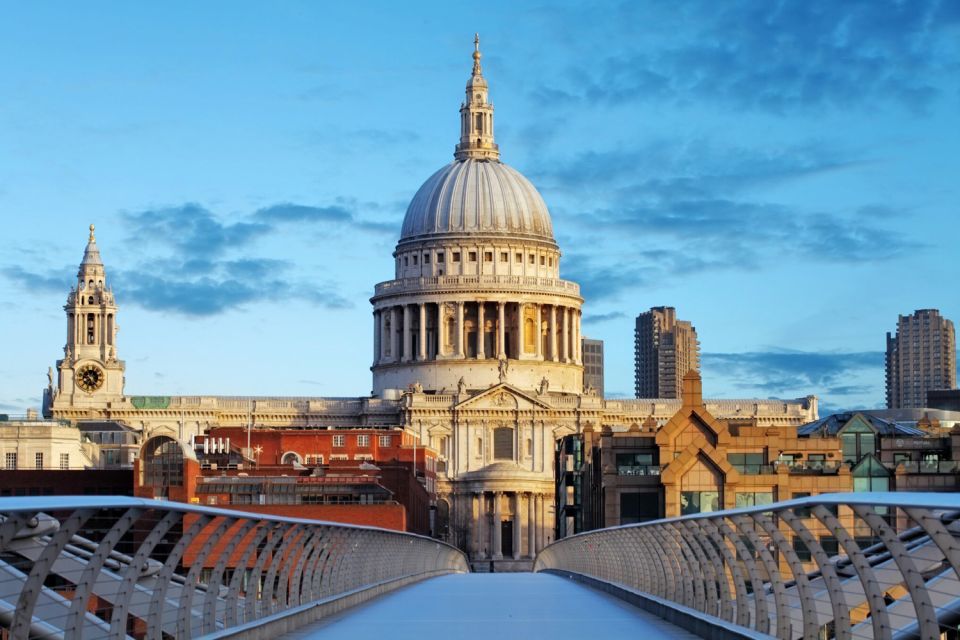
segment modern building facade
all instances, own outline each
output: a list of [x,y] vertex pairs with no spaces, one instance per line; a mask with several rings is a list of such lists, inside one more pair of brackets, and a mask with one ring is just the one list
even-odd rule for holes
[[699,351],[700,347],[695,328],[690,321],[677,320],[675,308],[660,306],[640,314],[636,319],[635,330],[635,398],[680,398],[683,377],[689,371],[700,371]]
[[[682,405],[677,397],[608,401],[584,379],[580,286],[560,278],[561,251],[554,237],[549,211],[533,184],[501,160],[494,136],[493,110],[477,47],[461,113],[460,139],[451,162],[426,180],[409,204],[395,251],[395,278],[376,285],[373,297],[373,396],[348,398],[183,396],[133,395],[124,390],[123,367],[116,342],[116,304],[92,229],[76,283],[67,300],[67,343],[45,393],[45,412],[61,420],[118,420],[138,432],[145,443],[158,436],[185,446],[205,435],[232,428],[231,442],[245,459],[257,459],[242,433],[263,431],[373,429],[389,435],[401,430],[420,447],[436,452],[435,530],[467,551],[475,565],[496,562],[496,570],[528,569],[539,550],[553,540],[555,529],[555,449],[558,439],[586,431],[624,432],[643,424],[665,425]],[[750,416],[759,427],[806,424],[818,416],[815,396],[790,400],[707,400],[703,404],[718,417]],[[293,446],[279,453],[281,460],[295,453],[307,467],[307,456],[335,454]]]
[[604,396],[604,344],[602,340],[586,338],[583,338],[581,348],[583,364],[584,389],[591,389],[601,396]]
[[891,409],[926,407],[928,391],[956,389],[957,382],[956,341],[953,322],[941,316],[937,309],[921,309],[908,316],[899,315],[895,337],[888,332],[886,338],[886,387],[887,407]]
[[581,531],[716,510],[751,506],[831,492],[909,491],[955,491],[960,489],[960,428],[945,429],[935,420],[926,419],[909,426],[861,412],[833,414],[800,426],[787,424],[759,426],[749,415],[719,419],[701,399],[699,375],[689,371],[684,380],[683,405],[663,426],[653,419],[632,426],[626,431],[590,428],[564,438],[558,447],[557,472],[558,538]]

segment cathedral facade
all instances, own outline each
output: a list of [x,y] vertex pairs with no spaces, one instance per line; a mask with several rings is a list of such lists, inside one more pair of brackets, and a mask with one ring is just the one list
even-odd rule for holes
[[[185,441],[214,427],[301,428],[402,427],[439,455],[436,532],[468,551],[473,562],[496,561],[499,568],[529,569],[537,551],[553,540],[555,528],[555,450],[558,440],[586,429],[651,430],[667,423],[680,407],[679,399],[605,400],[583,384],[581,321],[583,303],[578,284],[560,278],[561,251],[554,237],[548,208],[533,184],[502,161],[494,136],[494,114],[477,44],[460,114],[460,139],[451,162],[428,178],[409,204],[394,254],[395,278],[376,285],[373,297],[373,396],[359,398],[171,396],[129,395],[124,387],[124,362],[117,357],[117,308],[92,228],[76,281],[66,303],[67,341],[45,394],[45,414],[68,420],[118,420],[142,432],[145,439],[161,434]],[[715,417],[751,418],[757,425],[801,425],[818,418],[815,397],[792,400],[729,400],[705,403]]]

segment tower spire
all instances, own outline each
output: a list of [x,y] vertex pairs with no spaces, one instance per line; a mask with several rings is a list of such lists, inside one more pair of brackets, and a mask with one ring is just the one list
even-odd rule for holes
[[460,108],[461,120],[461,132],[460,141],[455,150],[455,158],[459,160],[474,159],[499,160],[499,149],[494,140],[493,117],[494,106],[488,101],[488,84],[482,73],[479,34],[475,34],[472,72],[466,86],[466,97]]

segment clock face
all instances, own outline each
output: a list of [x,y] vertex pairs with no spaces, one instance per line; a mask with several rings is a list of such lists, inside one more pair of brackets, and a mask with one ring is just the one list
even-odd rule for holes
[[92,364],[88,364],[81,367],[76,374],[76,380],[79,387],[85,391],[92,392],[98,389],[102,386],[104,379],[104,372],[96,365]]

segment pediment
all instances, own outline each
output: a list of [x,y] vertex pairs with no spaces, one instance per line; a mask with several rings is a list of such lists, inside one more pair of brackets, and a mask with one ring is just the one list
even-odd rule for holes
[[505,383],[501,383],[491,388],[481,392],[456,405],[457,409],[502,411],[507,410],[527,411],[532,410],[548,410],[552,408],[537,398],[515,388]]

